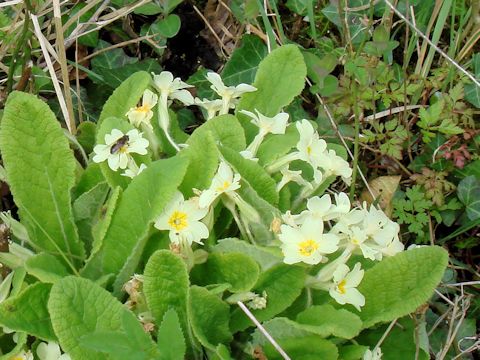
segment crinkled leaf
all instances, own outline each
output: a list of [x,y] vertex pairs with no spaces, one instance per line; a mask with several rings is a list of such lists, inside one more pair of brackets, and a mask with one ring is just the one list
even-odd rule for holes
[[100,164],[91,162],[82,173],[75,187],[72,192],[74,200],[82,194],[90,190],[98,184],[106,181],[100,168]]
[[[255,286],[253,291],[261,295],[264,290],[267,294],[267,305],[265,309],[255,310],[251,311],[259,321],[265,321],[270,319],[290,306],[300,294],[304,286],[305,272],[301,267],[283,264],[279,264],[262,273],[258,282]],[[230,325],[233,332],[241,331],[254,324],[248,319],[241,309],[237,308],[232,313]]]
[[379,322],[386,322],[408,314],[414,311],[431,297],[435,288],[439,283],[447,266],[448,258],[448,253],[440,247],[434,246],[411,249],[400,253],[394,256],[386,258],[365,272],[365,276],[357,289],[365,296],[365,305],[359,315],[363,322],[363,328],[367,328]]
[[40,253],[28,258],[25,262],[25,269],[29,274],[34,276],[43,282],[48,283],[54,283],[60,279],[70,274],[65,267],[57,258],[50,254],[46,253]]
[[174,309],[169,309],[165,314],[158,330],[157,339],[157,343],[160,354],[159,360],[184,360],[186,349],[185,340],[177,313]]
[[83,244],[79,241],[72,214],[70,192],[74,184],[75,178],[76,161],[61,127],[59,123],[47,105],[36,97],[27,93],[13,92],[8,98],[0,128],[0,146],[10,188],[24,224],[27,228],[32,243],[35,247],[49,252],[58,256],[60,252],[66,257],[74,260],[82,259],[85,255]]
[[259,196],[271,204],[274,205],[278,203],[278,193],[276,190],[276,183],[264,169],[264,168],[255,162],[244,158],[236,151],[224,146],[222,147],[218,147],[225,160],[232,166],[235,171],[241,175],[243,181],[246,181],[256,192]]
[[281,135],[273,135],[267,136],[260,146],[257,152],[257,156],[259,159],[259,163],[263,165],[267,165],[271,163],[281,157],[287,154],[297,143],[299,139],[299,133],[294,125],[289,125],[286,130],[285,134]]
[[[288,338],[278,341],[281,348],[288,354],[291,359],[300,360],[316,360],[320,359],[325,360],[334,360],[338,359],[338,351],[336,346],[331,342],[317,335],[311,335],[309,336],[294,338]],[[283,358],[273,346],[269,343],[265,345],[264,350],[265,354],[269,360],[282,360]]]
[[306,326],[304,328],[323,337],[327,337],[332,335],[346,339],[350,339],[358,335],[362,327],[362,322],[359,317],[359,316],[344,309],[336,309],[330,305],[319,305],[317,306],[312,306],[297,315],[297,322]]
[[188,310],[190,322],[194,333],[202,345],[212,350],[219,344],[224,343],[228,343],[233,338],[229,328],[230,309],[227,303],[223,302],[219,297],[211,293],[205,288],[196,286],[192,286],[189,293]]
[[188,292],[189,280],[186,266],[183,260],[178,256],[167,250],[159,250],[151,256],[145,268],[143,289],[148,306],[158,325],[160,323],[169,309],[174,309],[179,319],[184,334],[188,333],[186,309]]
[[28,287],[19,294],[6,300],[0,304],[0,324],[16,331],[22,331],[45,340],[55,340],[56,338],[47,308],[47,303],[51,288],[51,284],[37,283]]
[[213,253],[208,258],[206,263],[195,266],[191,274],[192,279],[199,279],[198,283],[201,285],[227,283],[231,285],[229,292],[244,292],[248,291],[254,286],[258,279],[260,271],[257,262],[250,257],[241,253],[229,253],[225,254],[217,253]]
[[123,312],[128,311],[124,306],[107,291],[89,280],[73,276],[64,278],[53,285],[48,303],[48,308],[55,333],[63,350],[69,353],[74,360],[89,360],[94,359],[98,360],[109,359],[107,355],[97,351],[89,349],[81,344],[81,338],[85,335],[92,334],[96,332],[114,332],[122,330],[122,320]]

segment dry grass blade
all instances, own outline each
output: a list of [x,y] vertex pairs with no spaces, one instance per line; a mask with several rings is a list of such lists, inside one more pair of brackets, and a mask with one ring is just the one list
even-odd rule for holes
[[35,34],[39,41],[43,55],[45,59],[51,78],[59,103],[66,125],[70,133],[72,133],[71,122],[67,108],[64,96],[61,89],[58,79],[56,75],[55,70],[46,46],[47,41],[43,35],[41,31],[37,16],[31,13],[30,17],[34,26]]
[[69,123],[69,129],[70,133],[75,134],[76,130],[75,119],[73,109],[73,104],[70,89],[69,76],[65,49],[64,44],[63,28],[62,24],[61,15],[61,11],[60,7],[59,0],[53,0],[54,16],[54,20],[56,31],[56,38],[57,52],[59,56],[59,62],[61,69],[63,83],[64,89],[64,93],[68,115]]
[[23,2],[23,0],[11,0],[9,1],[5,1],[7,2],[0,3],[0,8],[5,7],[12,6]]

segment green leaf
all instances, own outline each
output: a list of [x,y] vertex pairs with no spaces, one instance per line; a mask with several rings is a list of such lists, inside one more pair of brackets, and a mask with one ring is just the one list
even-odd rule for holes
[[114,286],[114,292],[118,294],[122,286],[134,272],[140,260],[150,227],[155,220],[159,216],[174,194],[182,180],[186,170],[187,162],[179,157],[174,157],[169,159],[159,160],[153,163],[140,174],[133,179],[130,185],[123,193],[106,234],[103,242],[102,261],[103,274],[114,273],[119,273]]
[[29,274],[34,276],[44,283],[54,283],[64,277],[70,275],[65,267],[57,258],[50,254],[46,253],[39,253],[27,259],[25,263],[25,269]]
[[[244,94],[237,108],[237,112],[244,109],[251,111],[257,110],[266,116],[272,117],[280,112],[283,107],[291,103],[296,96],[300,94],[304,87],[307,72],[303,57],[296,45],[284,45],[271,52],[260,64],[253,84],[258,90],[254,92]],[[244,124],[249,131],[249,137],[252,137],[256,127],[247,120],[245,115],[241,115]]]
[[[288,354],[291,359],[300,360],[316,360],[320,359],[325,360],[334,360],[338,359],[338,351],[335,345],[331,342],[317,335],[312,335],[310,336],[295,338],[288,338],[278,341],[282,349]],[[282,360],[283,358],[273,346],[269,342],[264,348],[264,352],[269,360]]]
[[470,220],[475,220],[480,218],[480,182],[476,176],[473,175],[466,177],[458,184],[457,191],[458,197],[465,206],[467,215]]
[[92,228],[100,216],[101,209],[108,195],[109,187],[105,182],[98,184],[93,188],[79,196],[75,201],[73,205],[73,212],[80,238],[86,246],[88,251],[92,248],[93,239]]
[[151,32],[155,34],[156,33],[166,38],[171,38],[175,36],[179,32],[181,25],[181,21],[179,15],[171,14],[166,17],[160,20],[153,23],[150,27]]
[[74,199],[78,198],[82,194],[90,190],[98,184],[106,181],[101,170],[100,164],[91,162],[93,163],[88,164],[87,168],[83,171],[72,193]]
[[216,146],[214,137],[212,132],[203,132],[199,133],[195,131],[187,142],[189,146],[181,151],[179,155],[180,157],[184,156],[189,159],[189,165],[180,189],[184,196],[188,197],[193,196],[193,188],[200,189],[205,189],[209,187],[212,179],[216,172],[218,167],[218,151]]
[[334,336],[346,339],[350,339],[358,335],[362,327],[362,322],[358,316],[344,309],[336,309],[330,305],[321,305],[317,306],[312,306],[297,315],[297,322],[306,325],[302,328],[306,329],[323,337]]
[[234,238],[228,238],[226,239],[219,240],[217,244],[212,248],[212,252],[229,253],[242,253],[248,256],[256,261],[261,266],[262,270],[266,270],[277,264],[282,262],[283,258],[280,252],[276,253],[270,248],[253,245],[245,241]]
[[108,353],[112,359],[118,360],[122,360],[126,358],[133,360],[138,360],[157,359],[159,356],[159,352],[151,338],[145,331],[143,327],[133,313],[129,311],[124,311],[122,317],[122,324],[123,332],[115,331],[100,331],[87,334],[81,337],[80,344],[83,346],[99,352]]
[[195,139],[187,141],[187,144],[205,138],[207,132],[211,132],[213,134],[215,141],[231,148],[237,151],[243,151],[246,147],[246,142],[243,129],[236,117],[232,115],[222,115],[211,119],[195,130],[191,137]]
[[224,254],[216,253],[212,253],[208,258],[207,262],[203,264],[195,266],[191,275],[192,279],[196,278],[200,279],[200,285],[228,283],[232,286],[228,290],[231,292],[247,292],[254,286],[258,279],[260,271],[258,264],[249,256],[239,253],[230,253]]
[[87,154],[93,151],[93,148],[95,144],[95,140],[96,124],[90,121],[84,121],[78,125],[77,130],[76,137],[78,142],[82,147]]
[[241,46],[235,49],[227,63],[226,63],[221,75],[224,82],[227,86],[233,86],[242,83],[251,84],[254,80],[259,64],[268,53],[267,48],[262,40],[258,36],[246,34],[242,37]]
[[149,73],[150,75],[151,72],[158,73],[162,71],[161,67],[157,60],[149,58],[145,60],[137,62],[124,65],[120,67],[111,69],[102,67],[96,68],[96,73],[101,76],[105,84],[112,88],[116,88],[122,84],[122,82],[128,79],[130,75],[140,71]]
[[[133,57],[128,57],[125,53],[122,48],[116,48],[114,49],[108,50],[100,53],[92,59],[91,63],[93,72],[96,72],[98,68],[102,68],[113,69],[121,67],[125,65],[134,63],[138,61],[138,59]],[[95,51],[101,50],[111,46],[108,42],[101,40],[100,41]]]
[[411,249],[400,253],[394,256],[386,258],[365,272],[365,276],[357,289],[365,296],[365,305],[359,315],[363,322],[363,328],[367,328],[379,322],[386,322],[413,312],[430,298],[441,279],[448,263],[448,253],[440,247],[434,246]]
[[55,340],[56,338],[50,320],[50,316],[47,307],[47,302],[49,297],[51,284],[37,283],[26,288],[17,296],[9,298],[0,304],[0,324],[16,331],[22,331],[45,340]]
[[113,332],[122,330],[122,313],[128,310],[108,292],[99,286],[87,279],[72,276],[64,278],[53,285],[48,303],[48,308],[55,333],[63,350],[69,353],[74,360],[105,360],[109,358],[107,355],[87,348],[80,343],[82,336],[98,332]]
[[184,334],[188,334],[187,316],[186,312],[189,281],[186,265],[180,257],[167,250],[159,250],[152,255],[145,267],[143,289],[148,307],[156,321],[159,324],[169,309],[175,310],[180,322]]
[[74,184],[75,178],[76,161],[60,125],[47,105],[33,95],[14,91],[8,98],[0,128],[0,146],[10,188],[20,212],[22,220],[28,231],[32,243],[36,248],[64,257],[64,261],[76,262],[86,256],[83,246],[79,241],[72,214],[70,192]]
[[148,87],[151,81],[151,77],[149,73],[142,71],[133,74],[118,87],[108,99],[103,108],[98,122],[100,123],[105,119],[109,117],[114,117],[124,119],[126,114],[129,109],[135,107],[145,91]]
[[480,89],[477,85],[472,83],[473,84],[465,84],[464,89],[465,96],[465,100],[466,100],[477,108],[480,108]]
[[217,345],[223,343],[227,343],[231,341],[232,337],[229,327],[230,307],[217,296],[211,293],[205,288],[196,286],[192,286],[189,292],[188,311],[191,324],[194,333],[202,345],[214,351]]
[[276,205],[279,199],[276,189],[276,183],[264,169],[264,168],[255,162],[244,158],[236,151],[224,146],[218,148],[219,149],[225,160],[233,167],[235,171],[241,175],[243,181],[247,182],[253,190],[254,189],[259,196],[271,204]]
[[186,346],[184,337],[178,316],[174,309],[169,309],[165,314],[158,330],[157,341],[158,348],[161,354],[159,360],[182,360],[185,358]]
[[[257,310],[252,310],[252,312],[259,321],[264,321],[270,319],[290,306],[300,294],[304,286],[305,274],[305,270],[300,267],[283,264],[279,264],[262,273],[260,278],[253,290],[260,295],[264,290],[267,294],[267,305],[265,309]],[[244,314],[242,310],[237,308],[232,313],[230,325],[233,332],[241,331],[253,325],[248,317]]]

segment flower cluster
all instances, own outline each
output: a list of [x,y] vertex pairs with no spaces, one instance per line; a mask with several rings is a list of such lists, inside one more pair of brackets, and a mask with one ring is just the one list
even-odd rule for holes
[[[371,260],[381,260],[383,256],[392,256],[403,250],[403,246],[398,237],[399,228],[397,224],[389,219],[382,210],[377,209],[373,205],[369,207],[365,204],[361,207],[352,209],[348,196],[344,193],[334,194],[335,204],[329,194],[310,198],[307,202],[307,209],[296,216],[288,212],[283,217],[284,224],[280,228],[279,238],[285,263],[292,264],[301,262],[312,265],[329,262],[327,255],[342,251],[341,255],[323,267],[314,278],[310,279],[309,286],[325,290],[340,304],[351,304],[360,309],[364,304],[365,300],[363,296],[356,288],[360,283],[364,274],[359,262],[351,269],[345,264],[353,253],[358,253]],[[325,223],[334,224],[329,230],[325,232]]]
[[[398,237],[399,226],[388,218],[383,211],[372,205],[352,206],[348,196],[341,192],[333,195],[313,196],[321,192],[322,187],[340,177],[347,186],[351,182],[352,170],[347,161],[340,156],[321,138],[310,121],[303,119],[295,122],[295,127],[289,131],[289,136],[295,135],[298,139],[290,149],[264,164],[257,158],[260,148],[266,139],[286,134],[289,124],[289,114],[282,112],[270,117],[254,108],[254,112],[240,109],[241,116],[248,118],[258,130],[249,145],[240,153],[245,159],[261,164],[276,182],[276,190],[292,196],[290,210],[281,215],[279,211],[272,215],[274,220],[270,225],[270,240],[261,240],[268,245],[278,244],[284,256],[283,261],[287,264],[303,263],[310,265],[322,264],[307,281],[307,286],[327,291],[334,300],[341,304],[351,304],[359,310],[365,304],[365,298],[357,288],[365,274],[359,262],[350,264],[349,260],[355,255],[374,261],[380,261],[385,256],[392,256],[404,249]],[[152,120],[157,112],[157,127],[176,150],[180,152],[185,145],[177,144],[170,134],[170,122],[169,107],[173,101],[178,101],[187,106],[197,105],[205,109],[207,121],[218,115],[226,114],[237,106],[240,98],[243,94],[256,91],[255,87],[245,84],[226,86],[218,74],[209,71],[206,78],[220,98],[212,100],[193,98],[189,90],[190,86],[166,71],[153,76],[151,88],[145,91],[139,105],[125,113],[127,120],[136,128],[125,133],[115,128],[105,136],[105,144],[95,145],[93,161],[98,162],[106,161],[112,171],[125,170],[122,176],[135,177],[147,166],[134,160],[133,154],[146,155],[149,147],[154,157],[159,157],[156,137]],[[231,164],[222,158],[208,188],[202,190],[192,189],[195,195],[187,199],[180,191],[176,192],[153,224],[160,231],[168,232],[172,250],[179,251],[191,266],[195,262],[192,248],[194,244],[203,245],[203,241],[209,238],[216,214],[214,210],[218,203],[230,211],[243,239],[257,245],[254,227],[266,225],[255,204],[247,202],[242,196],[248,193],[248,188],[243,192],[241,175],[235,169],[236,164]],[[242,299],[253,308],[264,308],[268,297],[252,293],[244,293]]]

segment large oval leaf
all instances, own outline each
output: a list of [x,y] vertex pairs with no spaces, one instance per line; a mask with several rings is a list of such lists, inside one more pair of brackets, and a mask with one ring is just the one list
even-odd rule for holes
[[363,322],[363,329],[380,322],[386,322],[406,315],[414,311],[431,297],[435,288],[439,284],[448,263],[448,254],[442,247],[430,246],[404,251],[390,258],[386,258],[367,271],[358,289],[365,297],[365,305],[359,315]]
[[144,270],[144,280],[143,289],[148,307],[159,326],[167,311],[171,308],[175,310],[179,318],[184,335],[188,334],[187,315],[187,301],[189,281],[186,265],[180,257],[167,250],[159,250],[151,256]]
[[9,185],[21,215],[22,222],[27,228],[33,247],[52,253],[70,264],[77,262],[85,256],[83,244],[79,240],[76,228],[73,220],[70,193],[75,181],[76,162],[73,153],[69,147],[68,141],[53,113],[45,103],[32,95],[20,92],[13,92],[8,98],[0,128],[0,147]]
[[92,334],[96,332],[109,331],[113,332],[122,330],[122,315],[127,309],[107,291],[87,279],[71,276],[58,281],[52,288],[48,304],[48,308],[55,333],[57,336],[61,346],[75,360],[105,360],[109,358],[106,354],[92,350],[81,345],[80,338],[85,335]]

